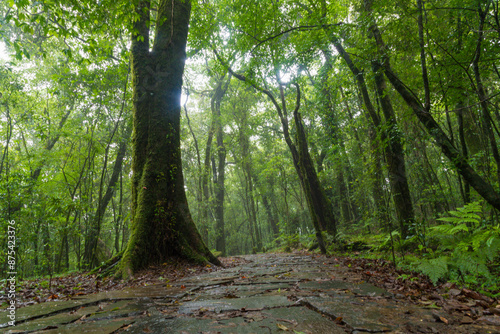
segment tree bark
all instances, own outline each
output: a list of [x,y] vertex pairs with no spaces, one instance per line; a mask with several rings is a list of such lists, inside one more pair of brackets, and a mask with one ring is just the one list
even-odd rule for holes
[[225,74],[220,80],[214,93],[211,105],[213,121],[215,128],[217,147],[217,164],[214,163],[214,196],[215,216],[216,250],[221,252],[221,256],[226,256],[226,239],[225,232],[224,209],[225,179],[226,151],[223,139],[223,128],[221,118],[221,102],[231,80],[231,75],[227,80],[223,88]]
[[497,166],[497,179],[500,183],[500,155],[496,141],[495,135],[492,128],[493,121],[488,106],[488,95],[483,83],[480,71],[480,63],[482,44],[484,37],[484,25],[489,6],[491,2],[487,0],[486,7],[483,12],[480,4],[478,4],[479,23],[478,32],[478,37],[475,54],[472,64],[473,66],[474,76],[476,83],[476,90],[479,101],[481,107],[482,115],[481,119],[483,127],[483,131],[489,142],[492,154]]
[[132,36],[132,75],[134,116],[132,203],[132,217],[131,235],[120,265],[120,273],[126,277],[149,265],[160,263],[174,256],[201,263],[209,261],[216,264],[220,264],[219,260],[213,256],[205,245],[194,223],[189,210],[185,192],[180,151],[180,101],[191,5],[190,0],[160,0],[157,12],[155,38],[152,51],[149,50],[150,20],[150,1],[141,0],[136,7],[138,19],[133,23],[134,32]]
[[202,232],[203,239],[208,241],[208,223],[211,217],[210,204],[209,178],[210,174],[210,163],[212,143],[215,130],[215,124],[213,119],[208,132],[207,139],[205,149],[205,156],[201,174],[201,184],[203,201],[202,205],[201,218],[201,224]]
[[401,135],[390,99],[386,90],[386,82],[380,69],[375,62],[373,68],[377,93],[386,124],[386,135],[388,142],[384,145],[386,153],[386,157],[389,170],[389,175],[393,199],[396,209],[400,232],[403,239],[407,237],[408,228],[414,221],[414,212],[407,177],[404,152],[401,141]]

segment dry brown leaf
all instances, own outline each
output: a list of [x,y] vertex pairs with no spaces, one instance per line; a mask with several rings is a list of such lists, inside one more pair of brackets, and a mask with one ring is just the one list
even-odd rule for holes
[[277,323],[277,327],[282,330],[285,331],[289,331],[289,329],[285,326],[281,324]]

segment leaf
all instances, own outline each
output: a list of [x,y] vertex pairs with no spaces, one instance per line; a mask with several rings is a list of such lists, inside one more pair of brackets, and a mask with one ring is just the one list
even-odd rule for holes
[[449,230],[449,233],[453,235],[459,232],[469,232],[467,225],[463,224],[459,224],[461,225],[458,225]]
[[436,321],[446,323],[444,324],[448,324],[449,322],[448,320],[437,313],[436,314],[434,310],[432,313],[432,315]]
[[289,331],[289,329],[285,326],[281,324],[277,323],[277,327],[282,330],[285,331]]
[[442,308],[438,306],[434,303],[430,304],[432,305],[428,305],[423,308],[430,309],[440,309]]
[[427,260],[422,260],[420,264],[418,265],[417,269],[423,273],[423,274],[428,275],[432,282],[436,284],[439,279],[445,277],[448,273],[448,258],[444,256],[433,259]]

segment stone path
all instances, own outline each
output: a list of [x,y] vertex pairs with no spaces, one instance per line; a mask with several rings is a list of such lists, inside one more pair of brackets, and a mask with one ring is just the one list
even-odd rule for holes
[[[155,285],[119,291],[106,292],[65,301],[44,303],[17,310],[17,325],[13,327],[0,326],[0,333],[41,333],[45,334],[68,333],[74,334],[85,333],[141,333],[285,333],[483,333],[499,333],[498,327],[473,325],[448,325],[438,320],[440,316],[446,316],[442,311],[419,308],[396,298],[387,292],[363,281],[347,269],[339,267],[335,260],[316,256],[285,254],[263,254],[243,257],[250,262],[244,265],[204,275],[186,278],[167,285]],[[2,313],[1,323],[5,323],[5,317]]]

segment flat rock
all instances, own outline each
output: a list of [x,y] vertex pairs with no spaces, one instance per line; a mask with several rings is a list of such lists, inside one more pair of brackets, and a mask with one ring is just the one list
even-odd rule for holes
[[208,311],[217,313],[231,311],[246,310],[265,309],[277,307],[286,307],[293,304],[288,300],[286,296],[263,295],[258,297],[237,298],[225,299],[217,299],[198,301],[194,301],[185,303],[180,306],[178,312],[181,314],[190,314],[201,311],[204,312]]

